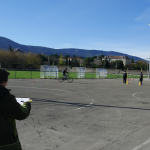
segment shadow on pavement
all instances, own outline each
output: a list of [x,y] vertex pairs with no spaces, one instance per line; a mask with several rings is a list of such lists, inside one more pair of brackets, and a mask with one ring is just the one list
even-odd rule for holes
[[[90,107],[89,104],[81,103],[77,103],[63,102],[51,100],[43,99],[38,99],[40,100],[32,98],[33,102],[32,100],[32,104],[39,105],[43,104],[41,103],[48,104],[56,104],[61,105],[59,104],[64,105],[69,105],[70,106],[71,105],[79,107],[89,107],[87,108],[99,107],[114,108],[130,109],[139,110],[148,110],[149,112],[150,109],[146,108],[142,108],[128,107],[116,106],[104,105],[100,105],[90,104]],[[86,106],[87,105],[89,106]]]

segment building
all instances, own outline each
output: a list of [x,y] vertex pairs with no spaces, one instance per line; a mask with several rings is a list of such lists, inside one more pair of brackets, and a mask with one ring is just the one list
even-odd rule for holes
[[95,65],[100,66],[101,64],[101,59],[99,58],[95,58],[93,64],[97,64]]
[[24,53],[21,49],[17,48],[13,50],[15,53]]
[[101,59],[104,60],[106,59],[110,62],[114,61],[119,60],[123,61],[124,66],[131,63],[131,59],[129,57],[125,56],[114,56],[108,55],[110,56],[106,56],[103,58]]

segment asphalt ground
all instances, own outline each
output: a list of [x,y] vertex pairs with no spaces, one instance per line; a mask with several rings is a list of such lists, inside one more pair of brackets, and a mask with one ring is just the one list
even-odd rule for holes
[[22,146],[23,150],[149,150],[150,148],[150,80],[146,79],[145,78],[142,86],[138,85],[139,83],[138,79],[129,80],[129,84],[123,84],[122,79],[74,79],[72,84],[66,81],[62,83],[58,83],[58,81],[53,79],[9,79],[7,88],[11,89],[11,93],[18,97],[28,97],[32,99],[32,107],[30,115],[26,120],[16,121],[18,133]]

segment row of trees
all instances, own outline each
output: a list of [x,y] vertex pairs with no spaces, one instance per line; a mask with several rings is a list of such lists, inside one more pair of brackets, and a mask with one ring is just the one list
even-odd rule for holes
[[[146,61],[142,61],[134,62],[134,60],[132,57],[131,64],[124,66],[122,61],[120,60],[110,62],[106,59],[102,61],[102,58],[104,58],[104,55],[89,57],[84,58],[80,57],[78,57],[75,55],[72,57],[69,56],[71,55],[64,55],[66,56],[55,54],[47,56],[42,54],[24,53],[15,53],[13,49],[12,49],[10,45],[8,51],[0,49],[0,61],[1,67],[6,68],[39,68],[40,64],[41,66],[44,61],[48,62],[49,60],[50,65],[71,66],[69,67],[84,67],[97,68],[116,69],[124,69],[139,70],[142,68],[143,70],[147,70],[148,66],[147,62]],[[99,63],[94,64],[96,63],[94,61],[95,59],[100,60]]]
[[[49,58],[50,65],[51,64],[63,66],[78,67],[80,66],[80,64],[79,60],[76,59],[78,58],[82,59],[82,57],[77,57],[75,54],[72,58],[70,55],[67,55],[63,56],[62,54],[58,55],[59,54],[56,54],[48,56]],[[48,58],[47,59],[48,61]]]
[[41,58],[39,58],[37,54],[29,53],[16,53],[12,51],[8,50],[9,51],[3,50],[1,48],[0,53],[0,63],[2,68],[38,68],[41,63]]
[[[49,56],[50,60],[50,64],[56,65],[60,65],[64,66],[64,65],[72,67],[80,67],[78,66],[93,68],[98,68],[115,69],[127,69],[127,68],[131,70],[140,70],[142,68],[143,70],[147,70],[148,65],[146,61],[140,61],[134,62],[134,61],[133,57],[131,60],[131,64],[129,64],[125,66],[124,67],[123,61],[119,60],[110,62],[106,59],[102,61],[102,58],[104,58],[104,55],[89,57],[84,58],[80,57],[78,57],[75,55],[73,56],[71,62],[70,59],[70,55],[65,55],[63,58],[63,55],[54,54]],[[100,59],[101,61],[101,63],[99,64],[94,64],[94,59]],[[84,60],[82,64],[80,61],[80,60]]]

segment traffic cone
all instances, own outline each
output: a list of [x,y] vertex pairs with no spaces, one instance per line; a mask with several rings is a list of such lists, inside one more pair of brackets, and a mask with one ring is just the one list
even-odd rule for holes
[[125,84],[129,84],[129,81],[128,83],[129,79],[127,79],[127,83]]
[[139,80],[139,85],[141,85],[141,82]]

